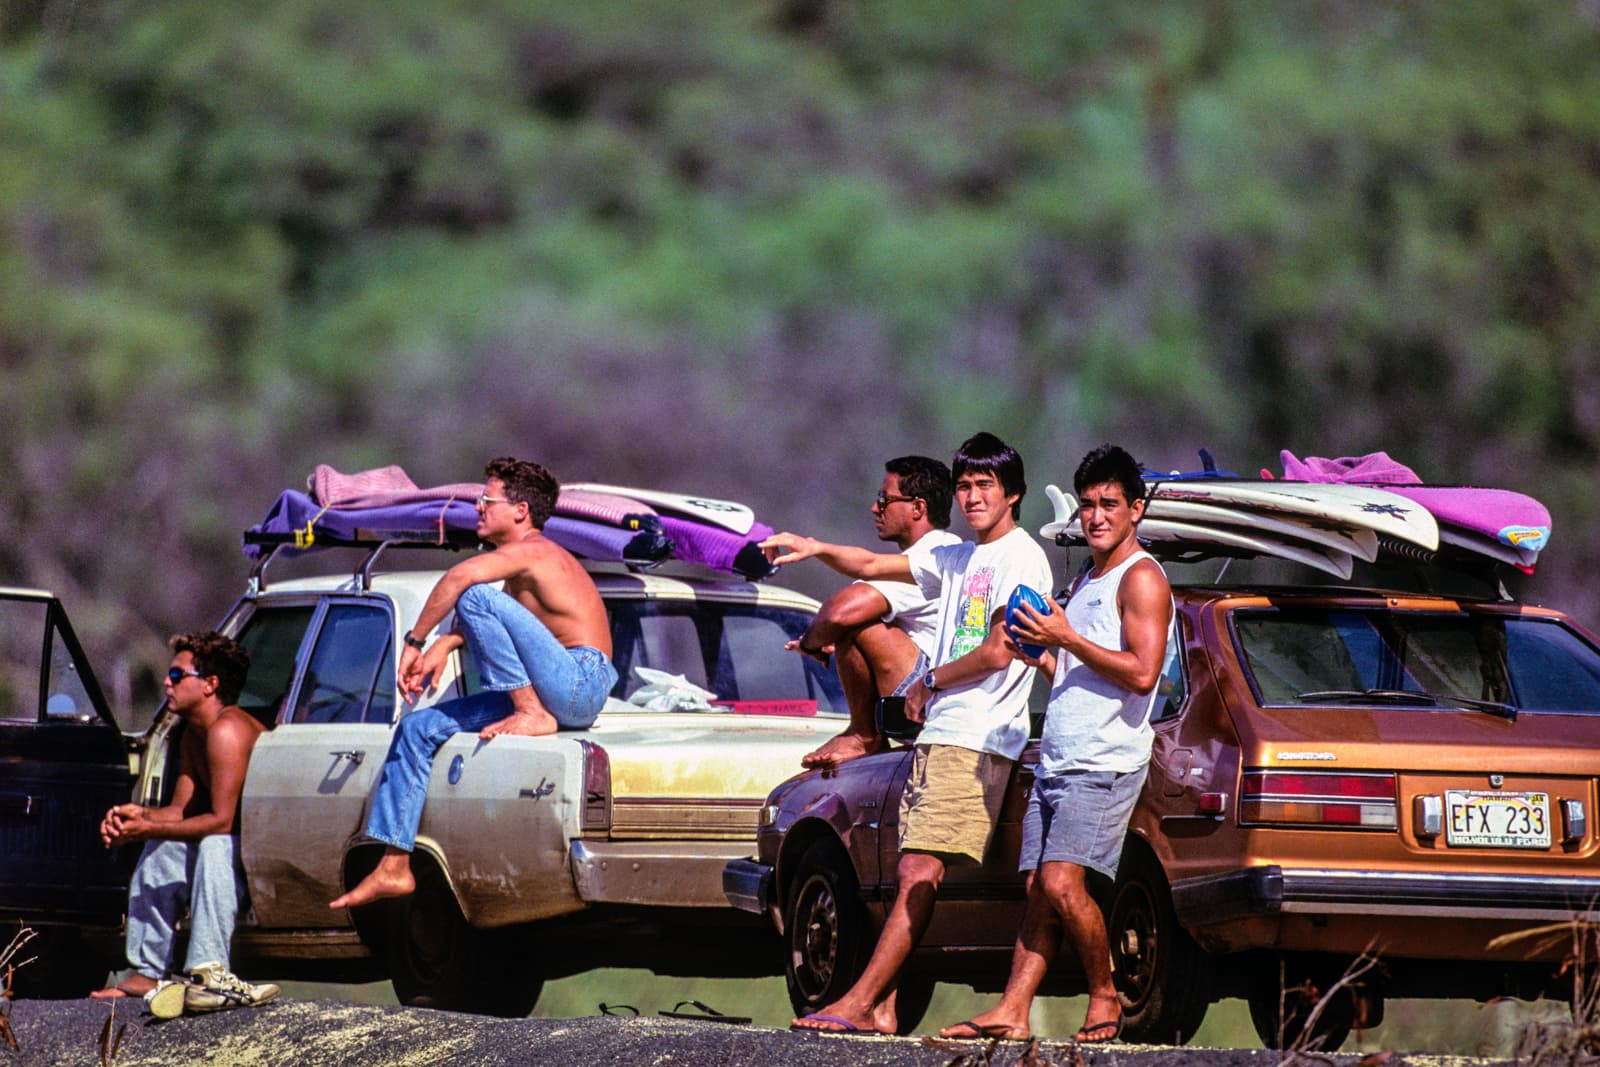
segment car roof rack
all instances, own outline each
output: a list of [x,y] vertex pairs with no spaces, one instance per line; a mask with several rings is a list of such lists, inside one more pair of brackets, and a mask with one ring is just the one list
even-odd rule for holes
[[319,534],[309,540],[303,531],[288,533],[269,533],[248,531],[243,534],[243,543],[266,549],[252,566],[249,578],[249,589],[252,594],[266,590],[266,568],[283,550],[304,551],[313,548],[340,548],[365,549],[365,554],[353,572],[363,591],[370,591],[373,570],[379,557],[389,549],[425,549],[458,551],[476,548],[481,543],[475,534],[447,530],[442,540],[437,531],[395,531],[365,533],[351,538]]

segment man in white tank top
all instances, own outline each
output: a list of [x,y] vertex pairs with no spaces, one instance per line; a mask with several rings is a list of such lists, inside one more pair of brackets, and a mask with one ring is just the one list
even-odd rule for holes
[[1090,996],[1085,1022],[1075,1036],[1078,1043],[1108,1042],[1121,1036],[1122,1008],[1112,980],[1108,940],[1103,918],[1087,887],[1088,871],[1114,878],[1128,820],[1143,783],[1153,738],[1149,720],[1174,614],[1170,588],[1161,566],[1139,546],[1134,529],[1144,510],[1144,486],[1137,462],[1123,449],[1105,445],[1087,455],[1074,476],[1081,524],[1093,561],[1074,586],[1065,610],[1051,600],[1047,616],[1024,607],[1025,619],[1010,631],[1015,642],[1046,646],[1038,660],[1014,653],[1053,678],[1034,790],[1025,816],[1019,869],[1028,872],[1027,905],[1006,990],[996,1008],[942,1031],[942,1036],[1027,1038],[1030,1004],[1064,936],[1080,960]]
[[[877,731],[874,712],[878,698],[894,693],[927,670],[938,644],[941,603],[928,597],[915,583],[885,580],[857,581],[836,592],[822,604],[803,637],[787,645],[827,666],[832,653],[849,707],[850,721],[845,730],[802,758],[802,766],[831,770],[847,760],[885,750],[888,742]],[[871,511],[878,538],[895,544],[902,553],[958,543],[961,539],[949,531],[953,480],[947,464],[928,456],[910,455],[889,460]]]

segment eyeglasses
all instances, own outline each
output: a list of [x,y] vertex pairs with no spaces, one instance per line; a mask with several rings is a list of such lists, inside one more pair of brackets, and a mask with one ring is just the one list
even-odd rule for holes
[[181,684],[182,680],[187,677],[194,677],[198,678],[205,677],[200,672],[176,667],[171,667],[167,672],[167,677],[170,683],[175,686]]
[[882,490],[879,490],[876,495],[873,507],[879,510],[885,509],[891,504],[897,502],[910,502],[921,498],[913,496],[891,496]]
[[513,503],[509,498],[501,497],[492,497],[485,494],[480,494],[476,501],[477,508],[486,510],[489,505],[495,503]]

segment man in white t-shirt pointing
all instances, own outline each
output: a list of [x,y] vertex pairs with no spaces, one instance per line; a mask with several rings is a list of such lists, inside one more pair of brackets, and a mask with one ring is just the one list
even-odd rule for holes
[[[825,600],[802,638],[788,645],[826,665],[832,652],[849,707],[851,721],[845,731],[802,758],[802,766],[832,770],[845,761],[884,750],[887,741],[877,732],[874,713],[877,699],[904,689],[930,667],[938,638],[939,600],[928,598],[916,584],[902,581],[854,581]],[[949,530],[952,486],[949,468],[936,458],[913,455],[890,459],[871,510],[878,539],[896,544],[902,553],[960,542]]]
[[780,564],[815,556],[842,573],[861,579],[912,582],[939,605],[939,635],[933,668],[905,689],[907,719],[924,722],[901,801],[897,894],[865,971],[844,995],[820,1011],[792,1022],[791,1028],[839,1033],[898,1030],[895,1000],[901,968],[926,929],[948,863],[981,863],[1014,765],[1030,734],[1027,699],[1036,671],[1011,655],[1003,625],[1007,601],[1018,584],[1047,591],[1052,573],[1042,547],[1016,524],[1026,486],[1020,454],[990,433],[978,433],[962,444],[954,459],[955,500],[974,535],[974,541],[886,555],[783,533],[762,542]]

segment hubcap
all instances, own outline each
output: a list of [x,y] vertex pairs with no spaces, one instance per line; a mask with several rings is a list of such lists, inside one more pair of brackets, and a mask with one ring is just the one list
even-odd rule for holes
[[814,876],[803,885],[797,898],[795,913],[795,926],[791,933],[791,948],[796,979],[808,996],[817,996],[827,987],[833,976],[837,961],[838,943],[838,912],[837,903],[825,879]]

